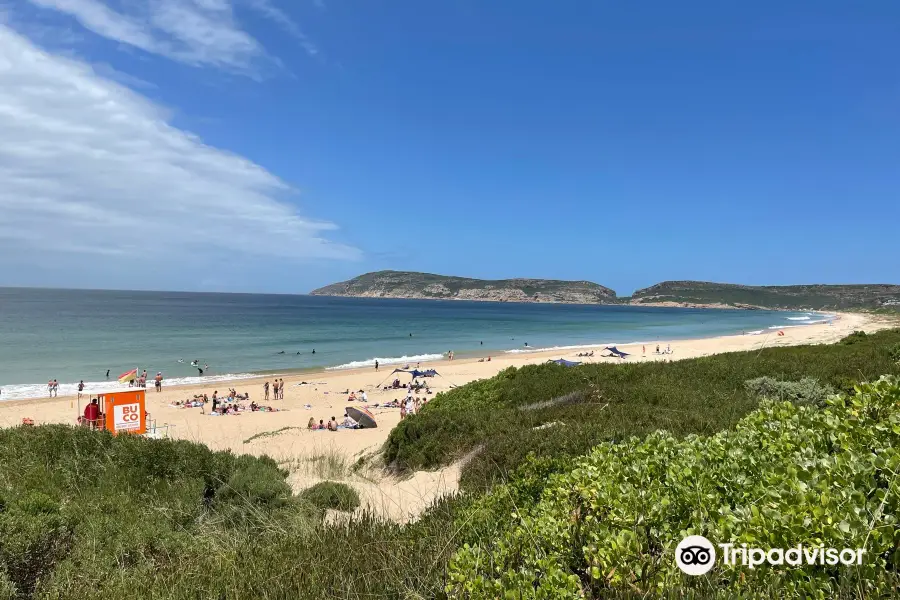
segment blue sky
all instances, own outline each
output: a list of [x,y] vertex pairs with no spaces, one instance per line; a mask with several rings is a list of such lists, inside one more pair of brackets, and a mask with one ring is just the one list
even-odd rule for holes
[[325,0],[20,0],[0,5],[0,149],[0,239],[0,284],[232,291],[301,292],[368,271],[391,268],[491,278],[518,276],[594,280],[624,293],[667,279],[700,279],[752,284],[900,282],[897,224],[900,216],[900,5],[895,2],[740,3],[482,2],[353,2]]

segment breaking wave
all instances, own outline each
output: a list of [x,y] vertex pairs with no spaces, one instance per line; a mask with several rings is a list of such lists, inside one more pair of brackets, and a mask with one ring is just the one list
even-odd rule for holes
[[423,354],[418,355],[395,357],[389,357],[385,358],[377,357],[365,360],[355,361],[331,367],[327,367],[326,370],[339,370],[370,367],[374,367],[376,360],[381,365],[391,365],[412,363],[433,361],[443,359],[445,355],[439,354]]

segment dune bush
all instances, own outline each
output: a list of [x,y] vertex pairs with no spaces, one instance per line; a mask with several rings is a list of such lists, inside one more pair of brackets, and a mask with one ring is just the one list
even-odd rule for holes
[[345,511],[351,511],[360,506],[360,500],[358,494],[355,489],[346,484],[338,482],[324,481],[316,484],[304,490],[300,494],[300,498],[309,502],[318,508]]
[[822,406],[827,398],[837,391],[830,386],[821,384],[815,378],[807,377],[803,378],[798,381],[780,381],[772,377],[764,376],[745,381],[745,387],[750,394],[758,398],[767,398],[793,402],[801,404],[808,404]]
[[[515,525],[488,543],[465,546],[453,557],[447,590],[453,598],[565,598],[600,597],[619,590],[654,595],[679,589],[727,596],[764,595],[776,585],[781,598],[833,597],[841,590],[855,590],[860,597],[874,597],[895,591],[897,566],[900,559],[900,530],[897,526],[900,490],[900,382],[894,377],[859,386],[853,395],[829,397],[825,408],[768,400],[729,430],[712,436],[689,436],[680,440],[666,432],[599,445],[568,473],[553,475],[538,504],[515,513]],[[682,538],[701,534],[716,544],[728,542],[762,548],[823,547],[866,549],[860,566],[745,567],[717,564],[709,577],[686,577],[675,565],[674,548]],[[489,496],[506,496],[502,486]]]

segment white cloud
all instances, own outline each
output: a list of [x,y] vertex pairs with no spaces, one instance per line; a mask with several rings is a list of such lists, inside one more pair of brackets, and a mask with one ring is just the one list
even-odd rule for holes
[[162,109],[131,89],[105,78],[85,63],[47,53],[0,23],[0,254],[25,266],[32,255],[54,253],[69,262],[82,255],[85,262],[101,260],[118,267],[140,261],[183,266],[186,255],[199,260],[254,260],[323,258],[352,260],[360,256],[358,249],[329,241],[324,235],[337,228],[332,224],[306,219],[281,198],[294,192],[280,178],[243,157],[205,145],[200,139],[169,124]]
[[234,3],[244,4],[275,23],[295,38],[310,55],[318,54],[317,48],[286,13],[266,0],[117,0],[29,0],[36,6],[61,12],[75,18],[85,28],[99,35],[115,41],[194,66],[210,66],[253,75],[261,61],[279,62],[267,54],[261,43],[243,29],[235,16]]

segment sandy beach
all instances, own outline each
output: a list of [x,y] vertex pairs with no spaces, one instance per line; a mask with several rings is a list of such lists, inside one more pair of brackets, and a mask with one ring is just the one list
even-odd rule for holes
[[[400,409],[373,406],[405,397],[405,390],[382,390],[378,384],[388,384],[395,365],[384,365],[376,372],[374,368],[325,371],[285,377],[284,400],[263,401],[263,378],[196,386],[166,387],[158,394],[148,381],[147,410],[155,422],[170,437],[204,443],[212,449],[271,456],[291,471],[290,483],[298,490],[320,479],[344,479],[359,489],[367,506],[397,520],[406,520],[426,506],[438,494],[455,490],[459,466],[416,475],[402,481],[386,477],[377,469],[350,474],[349,468],[358,458],[374,456],[400,418]],[[888,319],[862,314],[839,314],[833,323],[786,327],[782,336],[772,329],[757,335],[738,335],[704,339],[658,341],[662,350],[671,345],[672,355],[654,355],[656,343],[618,345],[619,349],[630,354],[626,362],[686,359],[725,352],[760,349],[765,347],[835,342],[855,330],[873,331],[894,326]],[[491,362],[480,362],[478,357],[423,363],[420,368],[436,368],[442,376],[427,379],[433,393],[428,398],[457,385],[492,376],[510,366],[520,367],[556,359],[619,363],[621,359],[600,357],[602,346],[594,347],[594,358],[577,358],[577,354],[591,349],[512,353],[491,357]],[[52,423],[75,424],[79,411],[75,396],[0,402],[0,427],[21,425],[23,418],[32,418],[36,424]],[[254,401],[277,408],[279,412],[250,412],[221,416],[202,414],[200,408],[178,408],[170,405],[199,393],[226,395],[230,386],[240,393],[249,392]],[[364,390],[379,428],[362,430],[312,431],[306,429],[309,418],[328,420],[333,415],[340,422],[348,405],[346,390]],[[409,383],[409,375],[398,374],[402,383]]]

